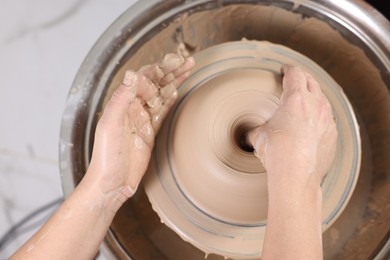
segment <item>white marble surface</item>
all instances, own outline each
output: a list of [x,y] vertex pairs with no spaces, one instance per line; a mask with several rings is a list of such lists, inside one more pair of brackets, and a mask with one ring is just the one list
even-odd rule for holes
[[[0,7],[0,236],[27,214],[50,201],[62,196],[58,162],[58,143],[61,119],[67,94],[78,68],[92,46],[105,29],[123,12],[138,0],[12,0],[0,0]],[[6,258],[28,238],[35,229],[16,239],[0,252],[0,259]]]

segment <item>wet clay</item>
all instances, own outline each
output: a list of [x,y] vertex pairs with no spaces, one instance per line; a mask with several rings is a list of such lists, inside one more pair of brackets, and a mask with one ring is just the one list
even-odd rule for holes
[[244,40],[215,46],[197,53],[194,57],[196,62],[191,76],[180,86],[177,103],[172,109],[172,114],[166,120],[156,141],[155,150],[145,182],[145,189],[154,209],[163,221],[184,239],[189,241],[207,254],[212,253],[238,259],[260,258],[267,216],[267,176],[257,157],[251,152],[245,151],[240,143],[240,136],[250,129],[267,122],[277,109],[282,89],[280,70],[282,64],[300,65],[317,79],[334,110],[339,135],[335,162],[322,184],[323,196],[323,229],[325,230],[335,221],[346,205],[355,185],[360,167],[360,138],[357,132],[358,127],[350,105],[339,87],[322,69],[305,57],[287,48],[267,42],[249,41]]
[[[379,70],[359,46],[359,39],[346,40],[343,35],[325,23],[315,18],[304,18],[300,15],[277,7],[265,6],[233,5],[214,10],[191,13],[178,18],[159,32],[139,48],[131,51],[122,67],[114,77],[105,98],[108,98],[121,80],[126,69],[137,69],[143,65],[157,61],[167,52],[175,52],[179,43],[184,43],[189,53],[194,54],[214,44],[245,38],[269,41],[287,46],[309,57],[327,71],[343,89],[358,116],[360,128],[367,133],[362,140],[363,161],[361,174],[356,189],[358,193],[353,194],[351,202],[337,220],[324,234],[324,259],[339,258],[348,259],[367,258],[374,252],[376,247],[386,235],[390,219],[389,208],[390,186],[385,184],[389,177],[390,161],[386,158],[390,157],[390,100],[388,90]],[[124,251],[138,259],[203,259],[204,253],[183,240],[173,231],[162,224],[144,195],[137,194],[136,198],[130,201],[121,209],[112,225],[111,229],[121,244]],[[261,223],[262,216],[251,220],[233,216],[232,222]],[[207,213],[214,216],[222,215],[210,208]],[[222,256],[210,255],[209,259],[223,259]],[[187,151],[188,158],[193,155],[191,151]],[[211,198],[211,191],[207,191]],[[255,172],[254,176],[261,174]]]
[[[178,113],[176,121],[173,123],[175,127],[172,133],[173,143],[171,158],[175,163],[175,179],[182,192],[194,203],[196,207],[213,217],[229,223],[239,223],[243,225],[252,225],[266,221],[267,204],[266,181],[265,171],[253,153],[246,152],[239,146],[238,137],[259,124],[263,124],[269,120],[278,106],[281,89],[280,77],[270,72],[243,69],[215,77],[204,84],[197,90],[192,92],[188,100]],[[191,150],[191,156],[187,155]]]

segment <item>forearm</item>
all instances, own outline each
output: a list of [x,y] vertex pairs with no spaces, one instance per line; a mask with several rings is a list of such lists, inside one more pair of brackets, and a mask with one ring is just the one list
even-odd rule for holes
[[263,249],[263,259],[308,259],[313,260],[318,259],[322,259],[322,238],[321,223],[322,195],[320,186],[316,180],[311,180],[305,183],[295,180],[288,180],[288,178],[282,180],[274,178],[274,176],[269,176],[269,195],[268,218],[266,230],[266,236]]
[[71,195],[61,206],[45,225],[28,241],[10,258],[13,259],[91,259],[95,256],[102,241],[112,221],[116,211],[119,207],[118,202],[113,203],[107,196],[103,195],[93,182],[85,178]]

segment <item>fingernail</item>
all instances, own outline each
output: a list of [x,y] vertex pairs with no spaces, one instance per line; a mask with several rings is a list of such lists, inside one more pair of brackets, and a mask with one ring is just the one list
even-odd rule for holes
[[184,62],[184,58],[181,56],[176,54],[170,53],[168,54],[166,54],[163,58],[158,64],[158,66],[164,73],[168,73],[182,65]]

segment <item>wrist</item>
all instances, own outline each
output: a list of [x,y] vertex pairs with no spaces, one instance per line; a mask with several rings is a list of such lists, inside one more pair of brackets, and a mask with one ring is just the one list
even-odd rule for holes
[[97,178],[95,173],[88,170],[84,177],[76,188],[76,191],[84,200],[89,202],[91,206],[95,209],[95,213],[100,215],[110,220],[114,217],[116,213],[122,205],[126,200],[127,198],[124,197],[124,193],[120,189],[116,191],[112,190],[106,190],[101,187],[99,178]]
[[[268,258],[283,259],[287,258],[300,259],[322,259],[322,247],[321,236],[322,232],[321,228],[322,220],[322,192],[320,186],[315,182],[305,182],[294,180],[285,180],[289,178],[276,178],[270,177],[268,180],[268,212],[266,233],[266,237],[263,250],[263,257]],[[276,247],[284,249],[276,252]]]
[[310,189],[317,190],[321,188],[321,182],[322,180],[320,176],[317,172],[309,171],[301,166],[296,168],[291,168],[275,169],[268,171],[267,169],[267,175],[269,189],[274,187],[277,188],[280,186],[289,187],[295,187],[299,189]]
[[282,201],[282,202],[286,201],[287,203],[292,201],[296,204],[300,204],[302,203],[307,205],[308,203],[316,205],[322,205],[322,192],[320,182],[316,176],[309,176],[306,178],[301,178],[297,175],[292,174],[289,173],[284,176],[268,174],[268,191],[269,199],[272,200]]

